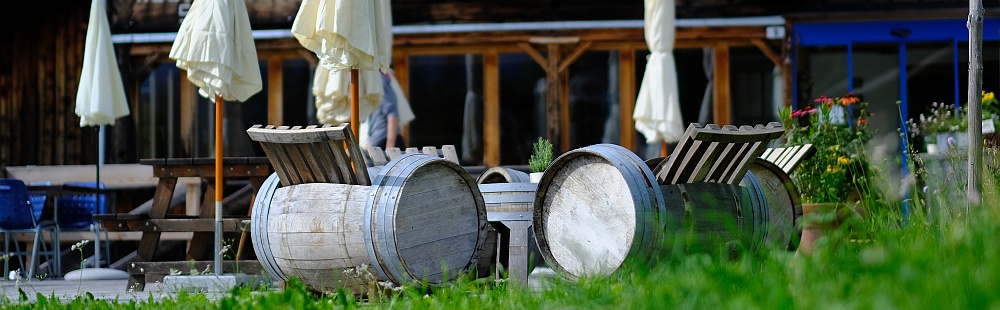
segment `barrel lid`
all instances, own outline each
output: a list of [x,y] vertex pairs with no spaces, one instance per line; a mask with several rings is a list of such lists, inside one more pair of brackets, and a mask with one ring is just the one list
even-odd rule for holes
[[534,207],[534,230],[540,250],[551,267],[572,278],[584,275],[609,274],[621,266],[627,257],[645,254],[649,246],[658,246],[657,235],[663,224],[656,215],[664,209],[663,200],[651,171],[644,162],[628,150],[616,145],[600,144],[571,151],[557,158],[546,171],[539,184]]
[[790,249],[794,248],[793,244],[797,242],[801,234],[796,227],[797,222],[802,214],[802,206],[799,199],[799,192],[790,178],[780,167],[768,161],[761,159],[757,159],[749,166],[748,177],[744,177],[744,183],[750,178],[755,178],[760,187],[761,193],[766,197],[768,214],[768,234],[764,240],[767,244],[783,246],[787,244]]
[[365,234],[370,255],[377,264],[376,271],[397,283],[426,281],[429,285],[439,285],[457,277],[475,263],[485,239],[486,214],[483,199],[474,180],[459,166],[446,160],[423,154],[406,154],[391,161],[373,183],[377,188],[372,190],[366,208],[366,220],[371,219],[371,229]]

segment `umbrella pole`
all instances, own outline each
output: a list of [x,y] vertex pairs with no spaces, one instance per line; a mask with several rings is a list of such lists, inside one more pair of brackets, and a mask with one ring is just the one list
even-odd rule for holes
[[358,69],[354,68],[355,69],[351,69],[350,79],[351,105],[351,128],[356,138],[359,136],[359,123],[360,125],[359,116],[359,74]]
[[215,240],[214,270],[216,275],[222,275],[222,204],[223,196],[223,167],[222,163],[223,153],[223,148],[222,141],[223,135],[222,131],[223,115],[223,100],[221,96],[216,96],[215,127],[215,147],[216,151],[215,156],[215,183],[214,187],[215,193]]

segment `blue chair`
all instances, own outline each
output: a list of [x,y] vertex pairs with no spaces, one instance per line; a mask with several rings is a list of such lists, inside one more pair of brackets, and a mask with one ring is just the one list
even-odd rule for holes
[[[4,261],[4,272],[3,277],[6,279],[10,272],[9,261],[16,256],[22,268],[26,267],[22,257],[30,255],[30,266],[28,266],[27,278],[34,278],[36,274],[36,267],[40,264],[39,255],[47,256],[47,262],[57,262],[48,264],[50,275],[58,275],[59,271],[58,267],[58,229],[54,221],[42,221],[40,218],[46,195],[29,195],[25,185],[21,180],[0,178],[0,233],[4,234],[4,246],[7,257]],[[31,252],[21,250],[19,245],[11,236],[18,233],[34,233],[34,240]],[[50,234],[51,247],[47,248],[42,239],[42,233],[47,229]],[[16,250],[9,250],[12,244]]]
[[[94,267],[99,267],[102,259],[106,260],[110,258],[109,240],[107,232],[102,230],[100,223],[93,220],[93,215],[105,213],[105,207],[107,203],[107,199],[105,194],[86,193],[82,194],[64,195],[59,198],[57,202],[57,213],[56,220],[60,231],[87,231],[95,233],[95,255],[97,259],[93,261]],[[63,186],[72,186],[84,188],[94,188],[105,189],[105,184],[96,182],[65,182]],[[105,242],[101,242],[101,235],[102,231],[105,235]],[[104,253],[98,253],[96,246],[100,246]]]

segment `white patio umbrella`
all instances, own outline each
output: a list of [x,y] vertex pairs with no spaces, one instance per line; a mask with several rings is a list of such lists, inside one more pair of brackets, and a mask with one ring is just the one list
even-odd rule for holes
[[645,39],[651,53],[649,57],[637,99],[633,116],[635,123],[635,128],[645,136],[648,143],[663,141],[667,143],[679,141],[684,132],[678,97],[676,68],[672,53],[675,37],[675,9],[673,0],[645,0]]
[[[316,115],[319,123],[336,125],[350,122],[352,113],[350,99],[350,70],[341,70],[333,71],[324,66],[318,66],[315,71],[312,92],[315,97]],[[382,83],[379,71],[369,70],[359,70],[359,99],[358,114],[360,119],[364,119],[377,108],[383,95]]]
[[[80,83],[77,91],[75,113],[81,118],[80,127],[99,126],[98,140],[103,141],[103,127],[130,113],[111,39],[110,29],[107,18],[106,5],[104,0],[92,1],[90,18],[88,24]],[[95,241],[95,268],[80,269],[66,274],[64,278],[68,280],[93,279],[122,279],[128,276],[124,271],[105,268],[100,268],[101,256],[101,246],[99,236]],[[95,176],[96,180],[95,188],[99,188],[100,178],[100,166],[102,162],[103,143],[99,142],[97,163]],[[104,195],[97,194],[98,200]]]
[[179,30],[168,57],[177,60],[177,67],[186,70],[188,79],[198,87],[200,95],[215,99],[215,141],[215,273],[220,276],[222,259],[221,253],[223,181],[222,163],[223,153],[223,100],[233,100],[244,101],[262,89],[262,84],[256,52],[246,8],[243,0],[199,0],[193,2]]
[[387,47],[392,43],[383,36],[384,16],[382,12],[382,6],[389,2],[382,0],[362,0],[346,1],[324,0],[304,0],[294,21],[291,32],[303,46],[317,54],[321,65],[333,71],[351,70],[351,127],[357,135],[360,122],[360,103],[358,83],[359,79],[358,70],[375,70],[384,71],[388,69],[390,55]]

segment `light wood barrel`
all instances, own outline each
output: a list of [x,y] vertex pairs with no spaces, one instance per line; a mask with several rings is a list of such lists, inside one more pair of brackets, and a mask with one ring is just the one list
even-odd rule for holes
[[282,281],[294,276],[311,289],[323,292],[333,291],[339,288],[349,288],[359,293],[368,284],[365,276],[374,274],[367,254],[364,235],[366,226],[364,220],[363,207],[370,190],[370,186],[323,183],[311,183],[277,187],[277,178],[272,175],[260,190],[254,205],[251,234],[257,256],[268,273]]
[[368,255],[377,274],[396,283],[417,283],[427,285],[439,285],[449,282],[475,266],[484,247],[487,223],[483,199],[475,182],[463,168],[447,160],[423,154],[405,154],[392,160],[373,181],[373,185],[365,203],[364,218],[368,231],[364,234]]
[[766,160],[757,159],[750,165],[750,169],[741,184],[749,189],[757,186],[756,192],[762,193],[766,200],[768,217],[765,234],[763,238],[764,246],[773,246],[795,250],[797,243],[801,236],[801,232],[796,225],[803,213],[799,192],[789,177],[780,167]]
[[642,160],[630,151],[617,145],[599,144],[567,152],[553,162],[542,177],[536,195],[533,212],[534,230],[537,243],[548,266],[570,279],[586,275],[607,275],[619,268],[628,258],[649,262],[659,250],[661,233],[666,224],[664,217],[658,216],[666,211],[667,206],[651,171]]

